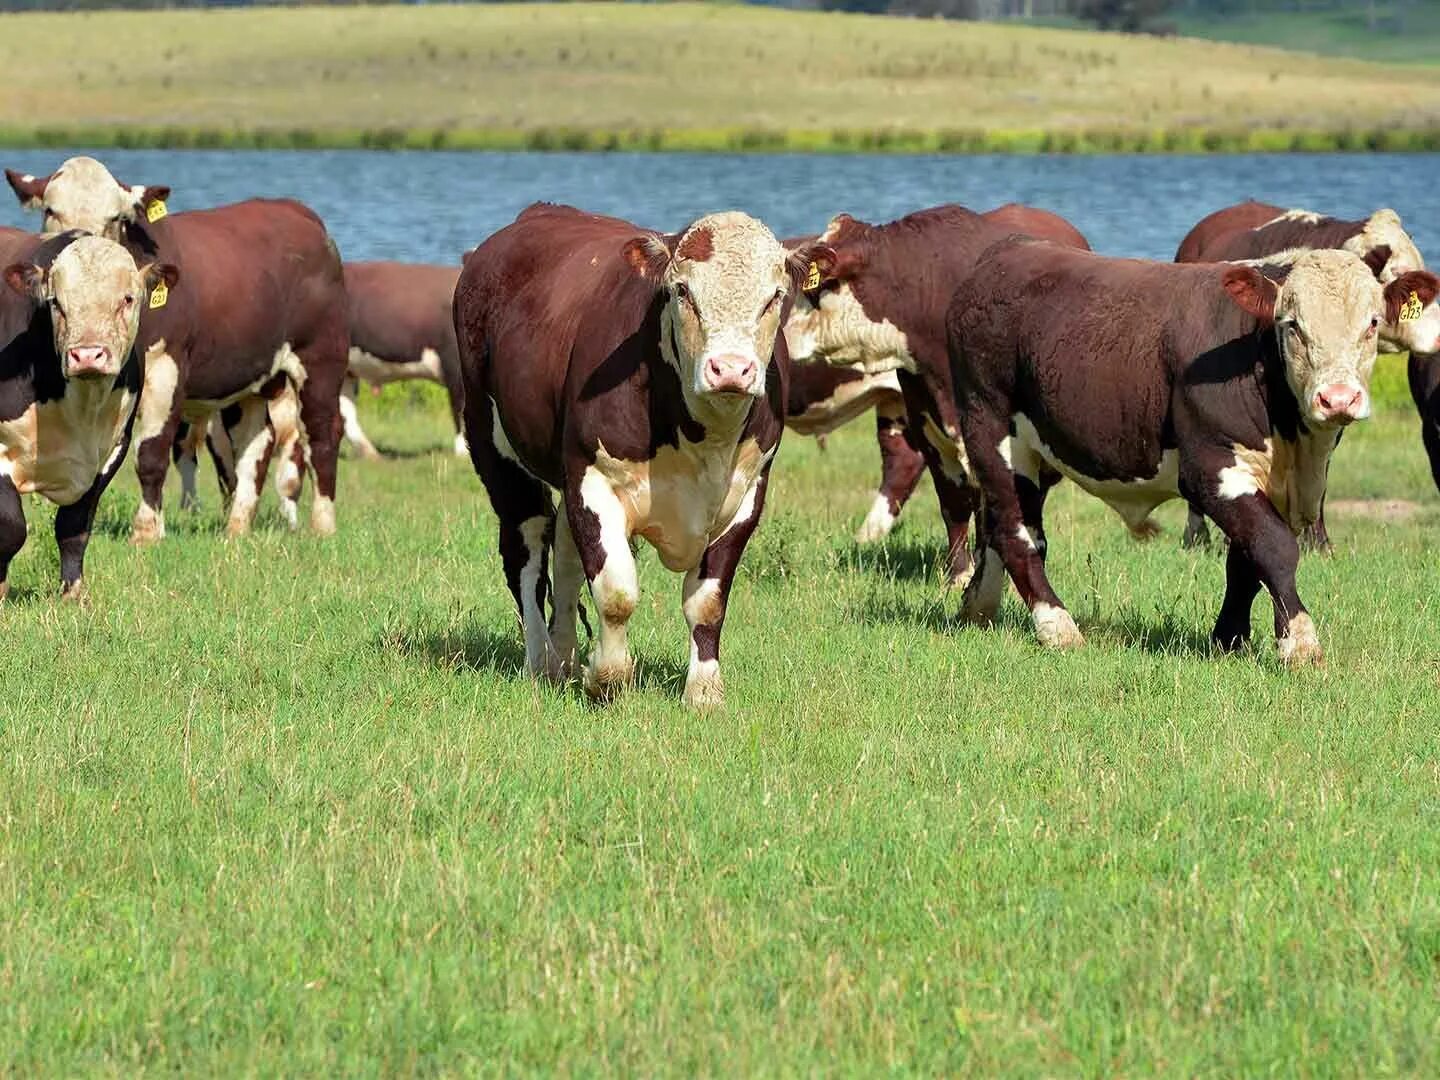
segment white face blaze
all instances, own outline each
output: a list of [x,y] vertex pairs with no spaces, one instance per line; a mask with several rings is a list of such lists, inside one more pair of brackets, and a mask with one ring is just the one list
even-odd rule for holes
[[784,300],[790,285],[786,252],[764,224],[740,212],[712,213],[693,224],[680,239],[662,280],[670,294],[662,316],[662,353],[678,370],[688,399],[701,399],[714,395],[730,395],[742,398],[763,396]]
[[1382,290],[1369,268],[1351,253],[1337,250],[1317,250],[1298,255],[1274,302],[1276,331],[1288,381],[1307,426],[1331,427],[1367,417],[1371,409],[1369,383],[1376,359],[1378,331],[1385,313]]
[[55,259],[47,272],[37,272],[32,287],[36,297],[49,305],[56,355],[66,378],[117,375],[132,349],[138,329],[141,307],[148,293],[147,274],[137,268],[131,255],[116,243],[97,237],[83,237],[68,245]]
[[100,162],[88,157],[76,157],[68,160],[51,176],[42,196],[43,233],[57,233],[74,230],[119,241],[126,222],[138,220],[143,214],[146,192],[145,186],[126,187],[120,184]]
[[1361,233],[1344,244],[1344,249],[1362,257],[1368,252],[1382,246],[1390,248],[1390,256],[1378,275],[1383,286],[1406,272],[1425,269],[1424,260],[1409,234],[1404,228],[1400,217],[1393,209],[1385,208],[1376,211],[1368,218]]

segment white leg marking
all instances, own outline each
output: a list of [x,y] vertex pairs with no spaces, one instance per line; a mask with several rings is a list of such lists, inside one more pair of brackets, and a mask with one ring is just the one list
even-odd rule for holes
[[544,676],[549,671],[547,661],[552,653],[548,629],[545,623],[543,608],[536,595],[542,574],[544,551],[544,537],[548,524],[546,517],[536,516],[521,523],[520,530],[526,550],[526,559],[519,576],[522,620],[525,640],[527,671],[533,676]]
[[717,578],[700,578],[698,570],[690,570],[684,580],[682,608],[690,631],[690,658],[683,698],[684,703],[695,708],[709,708],[724,704],[724,689],[718,659],[700,660],[694,635],[697,626],[719,624],[723,618],[724,607]]
[[1277,649],[1280,660],[1289,667],[1294,668],[1320,664],[1323,660],[1323,653],[1313,621],[1308,614],[1302,612],[1289,620],[1284,636],[1277,641]]
[[249,532],[258,505],[259,493],[259,469],[261,460],[273,446],[274,432],[268,423],[266,403],[258,397],[251,397],[241,403],[242,415],[233,432],[234,444],[239,452],[235,465],[236,485],[227,524],[227,532],[233,537]]
[[457,457],[468,457],[468,444],[463,433],[457,433],[454,442],[454,452]]
[[1038,639],[1043,646],[1053,649],[1071,649],[1084,645],[1084,639],[1069,612],[1062,607],[1057,607],[1041,602],[1031,610]]
[[356,392],[358,388],[358,381],[352,377],[346,379],[342,387],[340,399],[340,409],[344,427],[344,436],[356,449],[361,456],[370,460],[379,460],[381,455],[368,438],[359,422],[356,401]]
[[605,476],[592,466],[586,470],[580,489],[583,505],[598,517],[600,524],[600,543],[606,557],[601,571],[590,583],[599,623],[598,637],[584,674],[585,689],[593,696],[603,696],[632,680],[634,665],[628,650],[627,624],[638,602],[638,577],[629,544],[629,525],[624,509]]
[[[162,432],[173,410],[178,379],[178,367],[161,339],[146,351],[144,379],[134,427],[134,441],[137,448]],[[162,510],[147,504],[142,497],[132,525],[131,543],[141,544],[159,541],[166,535]]]
[[866,544],[883,539],[892,531],[897,519],[891,512],[889,498],[882,492],[876,495],[871,507],[855,538],[857,543]]
[[1005,571],[1000,554],[994,548],[986,547],[981,551],[976,568],[963,596],[960,615],[962,621],[973,625],[988,626],[992,624],[998,612],[1003,596],[1005,580]]

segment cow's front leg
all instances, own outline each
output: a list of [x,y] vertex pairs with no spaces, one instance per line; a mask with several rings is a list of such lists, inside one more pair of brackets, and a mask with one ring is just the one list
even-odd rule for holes
[[1227,594],[1212,636],[1222,648],[1235,648],[1247,639],[1249,628],[1249,606],[1256,592],[1255,581],[1264,586],[1273,600],[1278,657],[1290,668],[1319,663],[1324,658],[1313,621],[1297,594],[1295,577],[1299,559],[1299,542],[1266,496],[1255,492],[1228,498],[1217,493],[1206,497],[1204,510],[1224,531],[1231,545],[1227,563]]
[[100,499],[119,469],[129,445],[131,429],[127,428],[122,440],[117,444],[105,466],[85,494],[76,503],[58,508],[55,523],[55,532],[60,558],[62,600],[82,603],[87,599],[83,575],[84,558],[90,540],[93,523]]
[[143,544],[156,542],[164,538],[163,491],[172,448],[181,420],[180,410],[184,397],[179,367],[175,358],[168,352],[164,340],[151,346],[146,353],[143,385],[135,421],[136,463],[142,497],[132,525],[131,544]]
[[881,484],[866,518],[856,536],[856,542],[864,544],[884,539],[891,532],[903,507],[913,492],[926,465],[925,457],[910,444],[904,402],[899,400],[885,400],[876,407],[877,440],[881,454],[882,470]]
[[593,467],[587,469],[578,487],[567,485],[566,502],[570,531],[591,590],[599,624],[596,641],[583,674],[585,690],[591,697],[604,698],[633,680],[634,664],[628,648],[628,623],[638,604],[638,576],[629,544],[630,531],[627,513],[607,480]]
[[344,436],[354,447],[361,457],[370,460],[381,460],[381,455],[365,433],[358,419],[357,397],[359,385],[359,379],[353,376],[347,376],[342,384],[339,405],[344,428]]
[[232,536],[244,535],[250,530],[258,505],[260,489],[275,442],[274,432],[270,425],[265,400],[259,397],[249,397],[240,404],[240,415],[228,433],[237,453],[235,467],[236,484],[227,523],[227,533]]
[[581,588],[585,580],[585,572],[570,528],[567,513],[555,514],[555,530],[553,556],[554,567],[551,617],[549,625],[551,649],[546,658],[546,676],[557,682],[568,681],[578,670],[578,644],[576,626]]
[[25,518],[19,493],[9,476],[0,476],[0,601],[8,595],[8,569],[13,559],[25,543],[27,534]]
[[741,503],[734,518],[724,532],[707,546],[698,567],[688,572],[683,585],[683,610],[690,633],[690,657],[683,699],[690,707],[707,708],[723,705],[724,690],[719,661],[720,639],[734,577],[741,557],[761,515],[768,483],[768,464]]

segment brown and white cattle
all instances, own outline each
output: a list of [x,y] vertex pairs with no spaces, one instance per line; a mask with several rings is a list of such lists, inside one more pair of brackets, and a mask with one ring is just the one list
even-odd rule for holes
[[1006,570],[1030,610],[1040,642],[1056,649],[1083,644],[1081,633],[1046,577],[1045,494],[1064,476],[1113,507],[1133,529],[1168,498],[1185,497],[1216,521],[1229,539],[1226,594],[1212,635],[1221,648],[1234,649],[1249,639],[1251,605],[1262,584],[1272,596],[1279,656],[1290,666],[1320,661],[1322,654],[1315,627],[1296,591],[1297,534],[1316,521],[1324,494],[1329,460],[1343,426],[1370,413],[1369,387],[1379,328],[1397,285],[1382,289],[1365,263],[1346,251],[1291,253],[1264,264],[1166,264],[1107,258],[1012,238],[991,249],[955,295],[947,322],[963,433],[985,501],[981,563],[965,594],[962,613],[969,622],[989,623],[999,609]]
[[121,185],[97,160],[70,158],[51,176],[39,178],[6,173],[23,205],[43,211],[45,230],[74,229],[119,240],[132,251],[180,266],[188,285],[174,301],[158,290],[142,314],[138,342],[146,357],[144,388],[136,422],[137,462],[142,497],[132,530],[132,542],[156,541],[164,536],[163,485],[181,420],[205,424],[214,413],[233,404],[241,409],[231,436],[235,444],[237,486],[228,521],[231,533],[245,532],[252,520],[266,463],[284,432],[276,432],[266,403],[282,402],[291,387],[298,396],[298,420],[306,462],[317,478],[310,524],[318,533],[333,533],[336,460],[340,433],[339,395],[347,361],[348,337],[345,290],[339,255],[322,222],[311,210],[293,200],[252,200],[216,209],[169,214],[164,204],[169,188]]
[[945,314],[951,297],[987,247],[1016,232],[1086,249],[1084,238],[1066,220],[1044,211],[1011,204],[982,215],[954,204],[923,210],[884,225],[870,225],[843,214],[833,220],[819,239],[833,250],[833,264],[810,275],[784,328],[791,356],[852,368],[871,375],[895,371],[904,401],[909,441],[920,448],[934,484],[947,530],[949,580],[960,585],[969,579],[973,563],[967,542],[971,518],[978,506],[959,425],[945,343]]
[[[469,452],[499,519],[499,544],[508,583],[522,615],[529,672],[556,680],[568,679],[578,664],[575,625],[582,583],[588,580],[599,622],[597,640],[582,675],[591,696],[605,696],[633,679],[626,627],[639,601],[632,537],[646,538],[667,568],[685,574],[682,604],[692,643],[684,697],[693,706],[715,705],[723,699],[718,646],[736,567],[762,512],[769,470],[783,430],[789,364],[779,327],[795,286],[796,263],[765,226],[742,213],[712,213],[672,236],[563,206],[534,204],[466,259],[455,295],[455,317],[465,389],[464,411]],[[818,245],[800,253],[804,261],[828,262]],[[553,592],[547,565],[552,543],[556,554]],[[553,602],[549,624],[543,614],[547,593]],[[561,513],[552,504],[552,491],[560,492]]]
[[84,596],[83,562],[98,501],[119,467],[128,447],[142,384],[142,361],[134,347],[142,310],[155,289],[175,290],[179,272],[169,264],[150,263],[139,269],[129,251],[111,240],[72,233],[46,237],[0,229],[0,259],[5,287],[0,289],[0,599],[8,593],[8,568],[27,538],[21,495],[37,493],[59,506],[54,530],[60,553],[62,597],[77,601]]
[[397,381],[420,379],[442,384],[447,390],[456,431],[455,453],[465,454],[462,413],[463,392],[453,318],[453,297],[460,267],[383,262],[346,262],[345,268],[350,334],[349,374],[341,401],[346,436],[364,458],[379,458],[378,452],[360,427],[354,397],[359,380],[378,386]]
[[[1185,237],[1176,253],[1176,262],[1208,262],[1265,259],[1286,251],[1333,248],[1350,252],[1366,260],[1383,286],[1408,275],[1417,297],[1427,291],[1424,259],[1394,209],[1382,208],[1359,220],[1340,219],[1305,210],[1249,201],[1216,211],[1200,221]],[[1423,353],[1426,338],[1425,320],[1418,315],[1401,323],[1398,312],[1381,323],[1378,350],[1387,353],[1411,350],[1411,341],[1419,341]],[[1202,544],[1209,538],[1204,518],[1192,506],[1185,534],[1186,545]],[[1322,511],[1313,528],[1302,537],[1303,544],[1327,552],[1331,545]],[[1423,382],[1428,363],[1411,361],[1412,374],[1419,368]],[[1432,469],[1440,469],[1440,457],[1431,451]],[[1423,419],[1427,407],[1416,397]],[[1433,436],[1426,435],[1427,452],[1433,444]]]

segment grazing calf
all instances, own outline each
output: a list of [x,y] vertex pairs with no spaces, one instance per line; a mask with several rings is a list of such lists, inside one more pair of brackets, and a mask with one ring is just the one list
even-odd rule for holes
[[[466,259],[455,296],[455,318],[464,382],[466,436],[472,458],[499,519],[500,549],[508,583],[522,615],[528,671],[557,680],[568,678],[577,664],[576,618],[582,581],[588,580],[599,620],[598,639],[582,675],[589,694],[602,697],[632,680],[626,628],[639,600],[631,537],[648,539],[667,568],[686,573],[682,604],[692,640],[684,700],[699,707],[722,702],[719,639],[737,563],[762,511],[770,465],[783,431],[789,360],[777,333],[794,287],[792,259],[764,225],[740,213],[712,214],[670,237],[567,207],[536,203]],[[544,620],[551,543],[556,553],[551,621]],[[822,247],[803,250],[803,260],[828,261]],[[559,490],[564,508],[556,515],[551,490]]]
[[1367,265],[1346,251],[1316,251],[1281,256],[1266,264],[1167,264],[1111,259],[1011,238],[990,250],[955,296],[946,321],[965,441],[985,499],[983,553],[962,605],[965,619],[987,624],[999,608],[1006,570],[1031,612],[1040,642],[1052,648],[1079,646],[1084,639],[1046,577],[1043,508],[1048,490],[1064,475],[1112,506],[1133,529],[1163,501],[1182,496],[1200,505],[1229,537],[1226,595],[1213,634],[1220,647],[1233,650],[1249,639],[1251,605],[1262,584],[1273,598],[1279,656],[1289,665],[1318,662],[1323,654],[1312,621],[1296,591],[1297,534],[1316,520],[1324,493],[1329,459],[1343,426],[1370,412],[1369,384],[1387,299]]
[[455,453],[465,453],[461,411],[463,395],[453,317],[453,294],[461,270],[457,267],[381,262],[346,262],[345,269],[350,335],[349,374],[341,400],[346,436],[363,456],[374,459],[380,456],[359,425],[353,396],[359,380],[378,385],[408,379],[424,379],[445,385],[456,430]]
[[60,553],[62,598],[79,601],[84,595],[83,564],[97,504],[126,453],[142,382],[142,363],[134,348],[141,312],[152,290],[175,288],[179,274],[173,266],[152,263],[139,270],[127,249],[109,240],[70,233],[49,238],[0,229],[0,263],[7,288],[0,289],[0,599],[8,593],[8,568],[27,538],[21,495],[38,492],[59,506],[54,529]]
[[237,534],[248,530],[257,505],[260,479],[281,434],[272,425],[266,402],[281,402],[290,387],[299,395],[298,420],[307,465],[315,471],[317,489],[310,522],[317,533],[333,533],[336,461],[340,434],[339,395],[347,363],[348,337],[344,281],[338,252],[318,216],[292,200],[252,200],[217,209],[168,214],[164,205],[169,188],[122,186],[99,161],[73,157],[51,176],[39,179],[6,172],[23,205],[43,210],[46,231],[74,229],[119,240],[132,251],[179,265],[188,285],[174,301],[153,293],[142,319],[137,343],[144,353],[146,377],[136,423],[137,462],[142,498],[132,529],[132,543],[164,538],[163,485],[181,420],[204,425],[214,413],[232,404],[240,407],[234,430],[236,488],[228,529]]
[[874,374],[895,370],[904,400],[909,440],[920,448],[935,487],[948,534],[948,580],[962,586],[974,568],[968,546],[969,522],[978,505],[960,429],[945,346],[945,312],[957,286],[967,278],[979,256],[994,243],[1017,231],[1081,247],[1085,242],[1068,222],[1047,212],[1011,204],[984,216],[954,205],[923,210],[878,227],[841,214],[819,239],[834,251],[834,264],[811,275],[784,328],[791,355]]
[[[1212,213],[1197,224],[1183,240],[1176,254],[1176,262],[1217,262],[1268,258],[1284,251],[1332,248],[1349,251],[1365,260],[1383,286],[1424,269],[1424,259],[1394,209],[1378,209],[1362,221],[1338,219],[1310,211],[1248,201]],[[1387,353],[1406,351],[1414,330],[1389,318],[1380,326],[1378,350]],[[1313,527],[1302,536],[1303,545],[1328,553],[1332,548],[1322,509]],[[1192,505],[1185,534],[1185,543],[1190,546],[1209,542],[1204,516]],[[1424,292],[1423,279],[1416,279],[1418,291]],[[1440,465],[1432,452],[1432,467]],[[1427,435],[1427,451],[1432,444]]]

